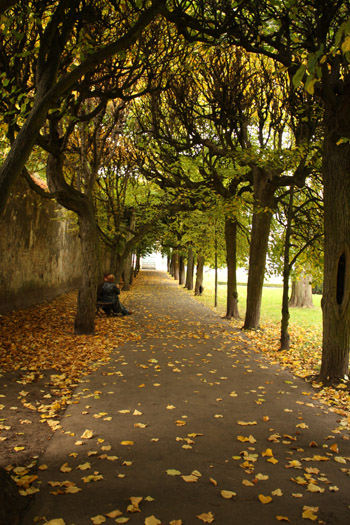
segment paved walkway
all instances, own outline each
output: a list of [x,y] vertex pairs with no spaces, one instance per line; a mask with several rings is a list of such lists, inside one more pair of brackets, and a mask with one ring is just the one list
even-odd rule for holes
[[44,470],[39,470],[40,490],[22,525],[49,523],[71,525],[90,525],[94,523],[112,523],[192,525],[203,523],[262,525],[282,521],[296,525],[309,522],[344,525],[350,523],[350,443],[348,433],[338,430],[337,417],[313,399],[309,385],[269,362],[245,340],[244,334],[231,329],[228,323],[198,303],[164,272],[142,272],[134,283],[128,306],[134,310],[132,329],[139,334],[139,340],[129,342],[115,351],[110,360],[76,389],[74,400],[62,417],[62,429],[56,432],[40,462]]

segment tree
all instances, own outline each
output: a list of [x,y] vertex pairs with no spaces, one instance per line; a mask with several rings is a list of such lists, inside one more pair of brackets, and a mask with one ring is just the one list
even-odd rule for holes
[[[31,18],[36,36],[22,52],[26,58],[31,57],[30,67],[32,68],[31,87],[26,105],[30,110],[15,117],[16,134],[9,151],[0,169],[0,214],[4,208],[13,183],[24,167],[30,155],[40,130],[44,124],[48,111],[60,104],[60,98],[73,90],[76,83],[86,75],[89,76],[99,64],[130,48],[140,36],[144,30],[161,11],[164,2],[155,0],[148,8],[143,1],[141,8],[133,7],[131,1],[125,10],[119,8],[119,3],[108,2],[94,9],[85,5],[83,9],[79,0],[63,0],[27,3],[20,0],[4,5],[8,8],[2,20],[7,29],[21,18],[28,8],[31,13]],[[18,39],[15,26],[13,37],[9,36],[6,45],[3,49],[3,56],[11,58],[12,38]],[[26,96],[28,89],[20,79],[22,90],[16,97]]]

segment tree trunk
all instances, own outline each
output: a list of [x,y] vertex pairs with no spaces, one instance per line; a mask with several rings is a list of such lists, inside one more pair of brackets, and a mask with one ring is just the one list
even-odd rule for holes
[[311,308],[313,307],[312,288],[312,279],[310,275],[301,276],[298,280],[292,280],[292,291],[291,298],[289,304],[290,307],[306,307]]
[[90,214],[82,213],[79,219],[83,265],[84,265],[78,295],[78,305],[74,325],[74,330],[75,334],[94,334],[94,329],[96,302],[96,293],[99,276],[98,237],[97,227],[94,218],[93,209]]
[[350,145],[348,141],[339,144],[341,137],[350,137],[350,86],[346,84],[343,92],[338,94],[331,104],[326,104],[325,113],[325,136],[323,160],[325,241],[324,258],[324,279],[322,304],[323,312],[323,347],[320,379],[324,382],[337,380],[349,374],[350,320],[350,306],[349,302],[350,290],[350,178]]
[[289,350],[290,346],[289,323],[290,316],[289,311],[289,285],[290,269],[291,271],[289,252],[290,254],[291,230],[292,226],[293,212],[294,186],[291,185],[290,189],[287,219],[287,223],[285,236],[284,249],[283,272],[283,286],[282,309],[281,329],[280,346],[280,350]]
[[186,276],[185,259],[183,255],[180,255],[179,262],[179,283],[180,285],[184,285],[185,283]]
[[203,281],[204,263],[205,261],[204,256],[198,254],[197,259],[197,267],[196,276],[195,291],[195,295],[201,295],[201,291],[203,288]]
[[187,265],[187,269],[185,287],[189,290],[193,290],[194,270],[194,258],[193,249],[191,246],[188,248]]
[[226,258],[227,264],[227,301],[226,318],[231,319],[231,318],[240,319],[238,307],[238,302],[237,279],[236,275],[237,257],[236,253],[237,251],[237,221],[234,219],[226,218],[225,223]]
[[173,252],[172,259],[172,276],[173,276],[175,280],[179,280],[180,275],[179,268],[179,256],[178,252]]
[[123,291],[129,291],[130,289],[131,282],[132,266],[132,255],[130,252],[125,258],[124,260],[123,269],[124,282],[123,287]]
[[247,291],[247,304],[245,320],[243,329],[257,329],[259,325],[262,295],[269,235],[272,216],[272,211],[274,204],[274,196],[275,188],[271,183],[267,174],[262,169],[255,169],[254,180],[254,208],[252,224]]
[[80,231],[81,244],[83,263],[83,270],[79,287],[77,311],[74,326],[74,332],[77,334],[90,334],[94,333],[94,325],[96,305],[96,296],[99,277],[99,244],[98,233],[92,201],[86,195],[79,192],[66,184],[63,174],[63,155],[59,154],[56,156],[49,154],[47,164],[47,178],[49,187],[51,191],[60,191],[57,200],[64,207],[77,213]]

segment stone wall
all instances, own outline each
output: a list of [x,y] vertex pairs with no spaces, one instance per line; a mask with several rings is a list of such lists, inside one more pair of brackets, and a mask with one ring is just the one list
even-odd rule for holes
[[0,313],[52,299],[58,295],[77,288],[82,270],[82,263],[80,245],[76,224],[72,215],[53,201],[41,197],[25,187],[25,183],[22,181],[13,192],[0,221]]

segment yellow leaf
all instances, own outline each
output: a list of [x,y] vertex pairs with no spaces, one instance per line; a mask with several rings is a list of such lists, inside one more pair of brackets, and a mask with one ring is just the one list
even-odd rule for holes
[[255,486],[254,483],[251,482],[251,481],[244,479],[242,482],[243,485],[246,486]]
[[145,518],[144,524],[147,525],[161,525],[161,521],[157,519],[153,514],[152,516]]
[[314,507],[304,506],[303,509],[302,518],[305,519],[309,519],[313,521],[316,521],[318,518],[315,512],[318,512],[318,507]]
[[260,454],[264,457],[272,457],[273,455],[272,449],[270,448],[268,448],[263,452]]
[[140,428],[142,429],[147,427],[147,424],[139,423],[135,423],[134,426],[134,428]]
[[143,500],[143,497],[130,497],[131,504],[127,507],[127,511],[133,513],[137,512],[141,512],[139,507],[139,503]]
[[106,522],[106,520],[105,516],[99,515],[92,517],[91,520],[94,525],[99,525],[105,522]]
[[231,498],[237,495],[237,493],[230,491],[225,490],[221,490],[221,496],[225,499],[233,499]]
[[243,442],[256,443],[256,439],[251,435],[248,436],[250,437],[241,436],[237,436],[237,440],[241,442]]
[[307,489],[309,491],[315,493],[323,493],[324,491],[324,489],[319,487],[319,486],[312,483],[309,483]]
[[81,491],[82,489],[76,486],[68,486],[66,490],[66,493],[73,494]]
[[46,521],[46,525],[65,525],[65,521],[62,519],[53,519],[47,522]]
[[276,458],[272,457],[268,459],[267,462],[269,462],[273,464],[279,463],[278,462],[278,460]]
[[121,516],[123,513],[119,510],[115,510],[113,511],[112,511],[106,514],[107,517],[111,518],[115,518]]
[[289,519],[287,517],[283,516],[276,516],[276,520],[279,521],[284,521],[289,522]]
[[255,425],[258,423],[255,421],[248,422],[238,421],[237,423],[242,426],[246,426]]
[[195,482],[196,482],[198,481],[198,477],[194,475],[190,474],[192,475],[182,476],[181,476],[184,481],[188,483]]
[[273,499],[269,496],[265,496],[261,494],[258,496],[261,503],[266,504],[270,503],[272,500]]
[[197,518],[205,523],[212,523],[214,520],[214,515],[210,512],[206,513],[203,513],[199,515],[196,516]]
[[281,489],[277,489],[271,493],[273,494],[271,495],[276,496],[281,496],[283,495],[283,491],[282,493]]
[[256,479],[262,481],[269,479],[269,476],[268,475],[258,474],[257,474],[255,478]]
[[88,462],[86,462],[86,463],[78,465],[76,468],[80,470],[86,470],[91,468],[91,464]]
[[129,518],[123,517],[119,518],[118,517],[115,521],[117,522],[115,523],[123,524],[128,522],[129,520]]
[[335,457],[334,460],[339,463],[346,464],[346,459],[342,457],[338,456],[339,457]]
[[339,449],[337,444],[333,444],[332,446],[331,444],[330,450],[331,448],[332,452],[339,453]]
[[93,432],[90,430],[86,429],[82,435],[81,434],[81,439],[91,439],[93,436]]
[[215,479],[211,478],[210,477],[210,482],[215,486],[219,485],[218,484],[218,483]]
[[173,469],[169,469],[165,472],[169,475],[172,476],[176,476],[181,475],[181,472],[177,470]]
[[72,468],[68,466],[68,463],[66,463],[61,466],[60,471],[64,473],[67,473],[72,471]]
[[130,446],[134,445],[134,442],[132,441],[122,441],[120,444],[124,446]]
[[182,521],[181,519],[179,520],[173,520],[168,524],[171,525],[182,525]]

